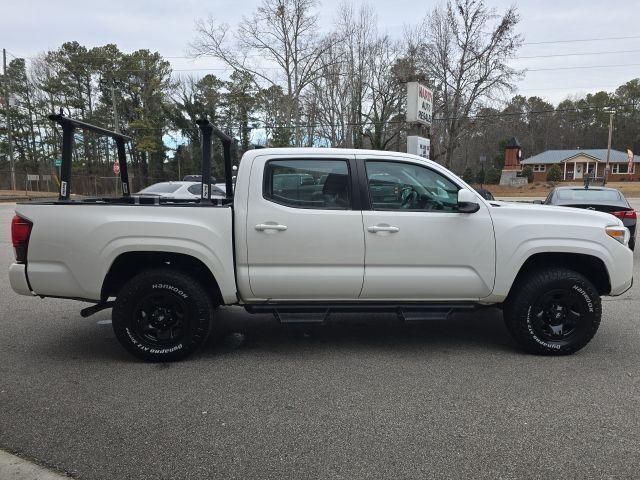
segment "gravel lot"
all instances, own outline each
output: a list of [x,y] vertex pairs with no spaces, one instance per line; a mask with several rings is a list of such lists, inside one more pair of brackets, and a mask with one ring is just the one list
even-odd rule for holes
[[[603,323],[594,340],[580,353],[565,358],[543,358],[520,353],[504,329],[500,312],[494,309],[408,327],[391,317],[341,316],[326,326],[309,329],[278,326],[270,317],[249,317],[240,310],[227,310],[204,352],[185,362],[161,365],[139,363],[123,351],[112,333],[109,310],[83,320],[78,313],[83,304],[73,301],[19,297],[11,291],[6,273],[0,276],[0,447],[81,479],[357,479],[361,478],[428,479],[543,479],[568,478],[619,479],[637,478],[640,467],[640,283],[620,298],[605,299]],[[13,259],[8,228],[14,205],[0,204],[0,265],[8,266]],[[236,330],[246,332],[246,341],[239,344],[226,333]],[[636,279],[640,278],[636,253]]]

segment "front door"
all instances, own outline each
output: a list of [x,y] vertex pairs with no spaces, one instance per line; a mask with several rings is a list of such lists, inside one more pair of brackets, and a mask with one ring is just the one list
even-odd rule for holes
[[575,172],[574,177],[576,179],[582,179],[583,177],[583,165],[581,164],[575,164],[574,171]]
[[358,194],[354,195],[355,160],[353,156],[334,156],[301,159],[294,156],[277,157],[261,156],[255,159],[252,167],[246,230],[247,254],[250,288],[255,299],[294,300],[357,300],[362,288],[364,269],[364,235]]
[[459,187],[442,173],[416,160],[409,159],[401,161],[367,156],[365,165],[371,208],[362,212],[365,231],[365,278],[361,299],[381,301],[390,300],[420,301],[431,300],[476,300],[489,295],[492,291],[495,275],[495,241],[492,221],[487,206],[479,200],[480,210],[472,214],[457,213],[457,194]]

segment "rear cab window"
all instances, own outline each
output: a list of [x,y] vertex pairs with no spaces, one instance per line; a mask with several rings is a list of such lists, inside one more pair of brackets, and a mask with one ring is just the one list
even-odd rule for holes
[[271,160],[266,163],[264,174],[263,195],[265,199],[286,206],[296,208],[348,210],[352,208],[351,187],[351,176],[347,160],[320,159],[298,160]]

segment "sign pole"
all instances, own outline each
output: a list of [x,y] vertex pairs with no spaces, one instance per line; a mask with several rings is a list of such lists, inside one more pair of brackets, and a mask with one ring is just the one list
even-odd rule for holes
[[9,158],[10,162],[11,180],[12,190],[16,190],[15,168],[13,152],[12,133],[12,126],[10,114],[9,89],[9,83],[6,71],[7,67],[6,62],[6,49],[3,48],[3,76],[5,95],[5,111],[7,127],[8,145]]
[[603,186],[605,186],[607,181],[610,170],[610,156],[612,139],[613,117],[613,112],[610,112],[609,124],[608,139],[607,155],[606,160],[605,172],[603,182]]

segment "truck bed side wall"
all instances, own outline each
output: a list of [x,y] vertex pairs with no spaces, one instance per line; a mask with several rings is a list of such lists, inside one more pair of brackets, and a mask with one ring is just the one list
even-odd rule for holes
[[209,268],[218,283],[225,303],[236,303],[236,292],[232,245],[232,209],[227,207],[60,204],[19,204],[16,209],[16,213],[34,222],[28,249],[27,273],[32,290],[39,295],[90,299],[99,300],[104,279],[115,259],[123,253],[141,251],[157,251],[178,253],[193,256]]

